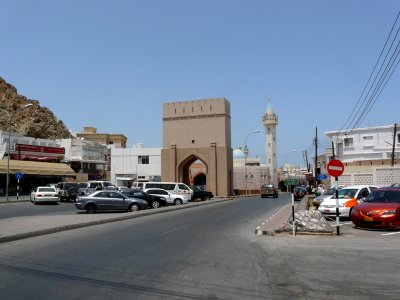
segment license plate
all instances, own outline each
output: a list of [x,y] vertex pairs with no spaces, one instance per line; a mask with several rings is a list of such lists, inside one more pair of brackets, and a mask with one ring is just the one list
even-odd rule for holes
[[325,208],[324,212],[330,212],[330,210],[326,209]]
[[371,221],[372,223],[373,219],[372,217],[365,216],[364,219],[364,221]]

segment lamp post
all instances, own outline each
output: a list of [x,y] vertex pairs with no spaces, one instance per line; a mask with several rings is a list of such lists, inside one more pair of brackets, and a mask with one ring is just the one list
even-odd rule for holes
[[260,131],[261,130],[256,130],[246,135],[245,140],[244,150],[243,151],[245,155],[245,184],[246,196],[248,193],[247,182],[248,177],[247,172],[247,158],[248,154],[247,139],[251,134],[259,133]]
[[[6,188],[6,200],[8,203],[9,193],[9,181],[10,165],[10,161],[11,141],[11,124],[12,118],[14,114],[12,114],[8,111],[4,109],[0,109],[0,111],[7,113],[8,117],[8,138],[7,161]],[[26,108],[31,106],[34,104],[27,104],[22,107],[22,108]]]

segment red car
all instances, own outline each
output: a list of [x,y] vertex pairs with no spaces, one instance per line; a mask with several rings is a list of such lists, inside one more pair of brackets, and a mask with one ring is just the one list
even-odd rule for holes
[[351,214],[352,221],[356,227],[375,228],[400,228],[400,187],[387,187],[377,189],[371,192],[367,198],[361,203],[353,207]]

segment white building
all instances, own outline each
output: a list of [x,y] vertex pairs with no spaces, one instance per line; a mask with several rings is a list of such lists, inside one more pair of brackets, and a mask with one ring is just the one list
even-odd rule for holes
[[144,148],[142,143],[138,143],[131,148],[119,148],[111,147],[111,182],[118,186],[127,186],[135,181],[159,181],[161,178],[161,148]]
[[[347,135],[342,131],[334,131],[324,132],[324,134],[334,142],[335,152],[336,156],[344,163],[348,163],[356,161],[376,161],[387,160],[392,158],[394,126],[378,126],[380,127],[359,128],[352,131],[351,135]],[[400,146],[399,137],[400,133],[398,133],[395,142],[395,158],[399,158],[399,154],[400,152],[398,147]]]
[[[245,153],[240,149],[233,149],[233,183],[235,194],[245,194],[246,188],[249,194],[259,193],[262,185],[270,183],[268,178],[269,176],[268,167],[264,164],[262,164],[259,157],[254,158],[250,157],[245,157]],[[246,176],[247,178],[247,185],[246,182]]]
[[[394,137],[394,125],[354,129],[350,134],[343,131],[332,131],[323,133],[334,142],[335,158],[343,162],[345,167],[343,175],[339,177],[339,183],[347,185],[352,184],[375,184],[379,186],[386,186],[400,181],[400,166],[399,162],[400,154],[400,135],[398,132]],[[327,149],[326,160],[321,163],[321,171],[326,169],[326,165],[331,157],[332,149]],[[394,154],[393,161],[391,155]],[[393,149],[393,142],[395,147]]]
[[71,139],[63,139],[59,140],[60,145],[65,148],[65,160],[77,174],[77,181],[98,180],[105,179],[105,168],[107,161],[107,154],[108,152],[107,145],[102,145],[92,141],[85,140],[81,138],[73,138]]

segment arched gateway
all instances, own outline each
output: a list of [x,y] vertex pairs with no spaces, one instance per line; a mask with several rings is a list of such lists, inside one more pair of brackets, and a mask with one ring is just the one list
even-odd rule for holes
[[162,161],[162,181],[176,181],[190,184],[190,166],[196,161],[201,160],[206,167],[206,181],[207,189],[217,196],[225,196],[232,195],[233,191],[233,157],[231,145],[231,128],[230,103],[224,98],[215,98],[217,99],[198,100],[179,102],[164,103],[163,110],[163,138]]

